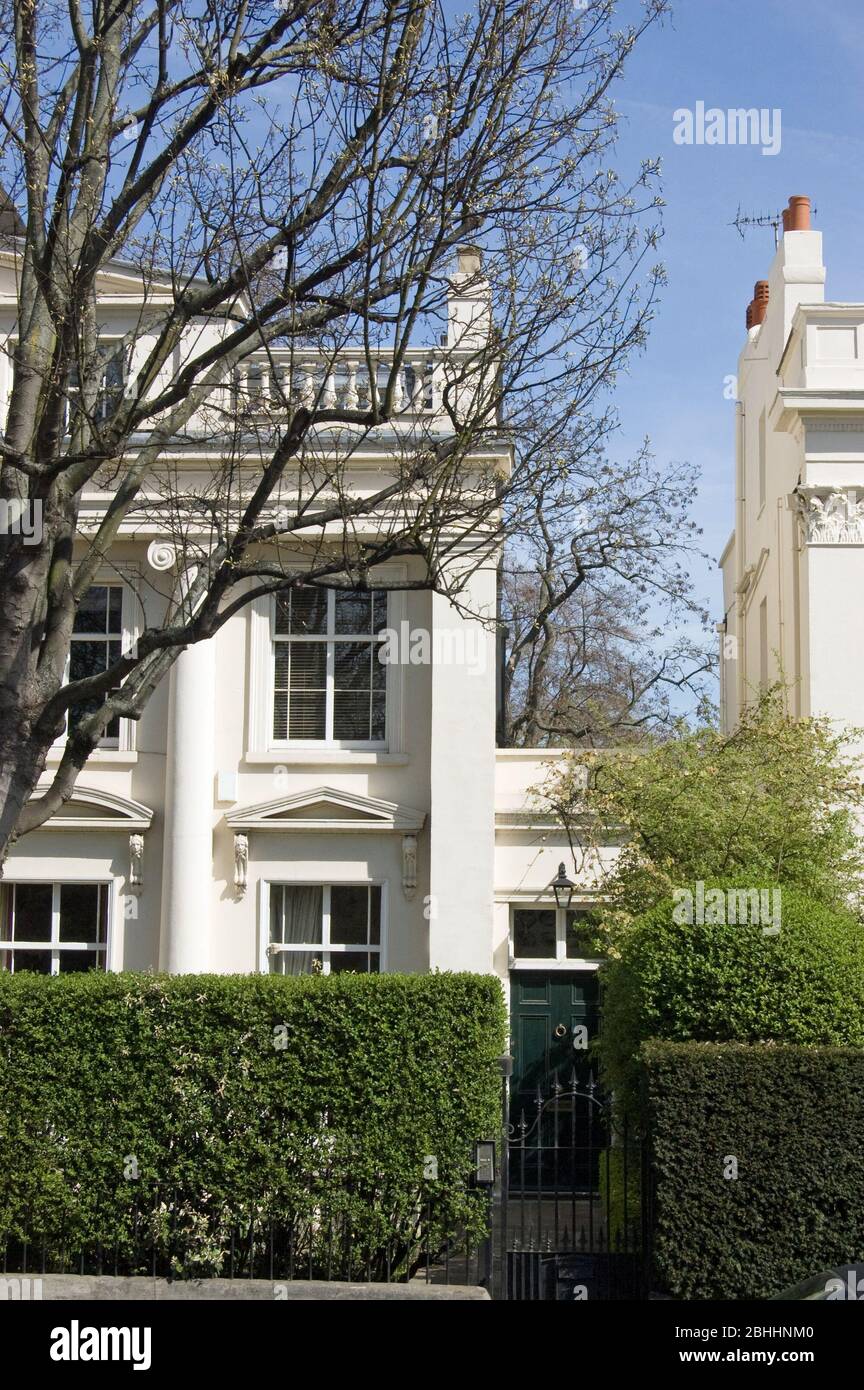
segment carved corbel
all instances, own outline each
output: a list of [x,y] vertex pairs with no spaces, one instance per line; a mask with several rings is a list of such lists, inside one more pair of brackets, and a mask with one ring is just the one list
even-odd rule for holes
[[138,832],[129,836],[129,853],[130,859],[129,882],[130,887],[141,887],[143,883],[143,864],[144,836]]
[[238,896],[242,897],[246,892],[248,876],[248,836],[243,833],[234,833],[234,886]]
[[415,895],[417,884],[417,836],[412,834],[405,834],[402,838],[402,884],[405,897],[410,900]]

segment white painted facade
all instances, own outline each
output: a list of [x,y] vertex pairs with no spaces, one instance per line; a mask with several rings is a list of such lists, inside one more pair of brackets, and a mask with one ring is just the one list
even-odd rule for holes
[[[495,750],[496,681],[494,628],[427,591],[391,593],[387,628],[429,631],[433,660],[428,664],[387,664],[384,737],[349,744],[334,738],[291,739],[274,736],[274,666],[277,642],[272,598],[257,600],[233,616],[214,638],[184,652],[136,724],[123,720],[116,740],[92,755],[63,814],[15,843],[5,868],[3,961],[11,963],[11,893],[45,884],[40,911],[51,912],[55,970],[68,968],[61,946],[64,885],[99,885],[105,921],[98,962],[113,970],[252,972],[278,968],[283,952],[272,950],[272,915],[284,910],[284,889],[311,888],[329,935],[346,887],[366,888],[377,940],[366,937],[365,964],[384,971],[473,970],[506,976],[515,963],[510,927],[513,911],[555,904],[551,884],[561,860],[574,869],[563,831],[531,810],[531,793],[559,753]],[[121,590],[117,615],[125,648],[147,624],[159,624],[178,573],[154,568],[147,556],[160,531],[140,522],[125,528],[98,581]],[[146,316],[137,283],[119,267],[104,276],[100,312],[104,337],[138,334],[141,354],[146,348]],[[425,414],[424,428],[433,428],[442,350],[417,350],[414,382],[426,382],[404,416]],[[483,296],[460,297],[457,275],[451,300],[450,349],[489,327]],[[378,487],[395,445],[383,437],[367,444],[352,457],[356,488]],[[492,617],[496,609],[495,556],[470,578],[468,605],[474,614]],[[14,267],[8,259],[0,277],[0,337],[15,334]],[[311,968],[352,967],[321,935],[302,961]],[[189,446],[177,466],[190,487],[206,476],[207,452]],[[111,494],[93,487],[83,501],[82,526],[99,515]],[[546,947],[540,963],[550,970],[580,967],[584,963]],[[597,880],[590,868],[581,873],[573,905],[590,901]],[[0,396],[9,393],[8,359],[0,356]],[[410,561],[394,568],[394,577],[413,578]],[[49,757],[49,773],[62,755],[58,745]]]
[[823,715],[846,725],[861,726],[864,679],[864,610],[859,599],[864,579],[864,304],[826,302],[821,234],[807,227],[783,232],[768,278],[765,320],[749,328],[738,366],[737,393],[735,528],[722,556],[725,622],[720,624],[722,715],[725,729],[734,729],[740,711],[759,689],[781,678],[791,687],[790,710],[794,716]]

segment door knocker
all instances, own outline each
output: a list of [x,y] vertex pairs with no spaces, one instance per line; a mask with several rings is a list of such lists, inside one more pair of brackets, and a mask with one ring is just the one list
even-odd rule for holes
[[561,1038],[567,1035],[567,1027],[563,1023],[559,1023],[555,1028],[554,1033],[556,1037]]

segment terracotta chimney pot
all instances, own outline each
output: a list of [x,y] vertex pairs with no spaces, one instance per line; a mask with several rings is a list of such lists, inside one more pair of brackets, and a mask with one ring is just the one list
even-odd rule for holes
[[790,230],[790,209],[787,207],[782,210],[782,227],[784,233]]
[[804,231],[810,229],[810,198],[803,196],[790,196],[789,201],[789,231]]

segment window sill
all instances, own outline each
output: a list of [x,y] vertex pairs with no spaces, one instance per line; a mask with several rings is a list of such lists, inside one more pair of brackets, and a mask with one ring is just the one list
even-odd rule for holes
[[242,761],[249,766],[297,766],[334,765],[350,767],[365,766],[406,766],[410,761],[410,756],[406,753],[373,752],[369,751],[324,749],[320,750],[286,748],[266,753],[247,753]]
[[[103,765],[132,766],[138,762],[138,752],[134,750],[97,749],[89,755],[85,768],[95,764]],[[65,750],[61,747],[50,749],[45,760],[48,765],[54,765],[59,764]]]

